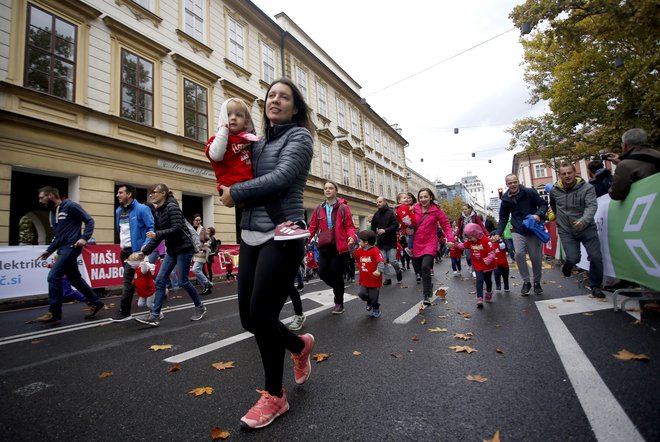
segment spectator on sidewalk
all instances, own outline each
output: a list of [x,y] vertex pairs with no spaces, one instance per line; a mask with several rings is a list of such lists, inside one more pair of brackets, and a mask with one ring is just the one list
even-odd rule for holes
[[622,137],[622,146],[623,154],[619,156],[615,154],[610,154],[608,160],[617,165],[614,175],[612,185],[609,192],[610,196],[613,200],[624,200],[627,196],[633,183],[647,177],[651,176],[660,171],[660,152],[649,145],[647,140],[648,136],[645,130],[638,128],[634,128],[625,132]]
[[120,304],[120,308],[111,319],[114,322],[120,322],[132,319],[131,312],[133,298],[135,290],[134,284],[135,268],[130,265],[127,258],[133,253],[139,253],[150,240],[147,237],[147,232],[154,232],[154,219],[151,207],[137,201],[135,187],[128,184],[119,184],[116,196],[120,205],[115,212],[115,223],[119,236],[121,251],[120,258],[123,265],[123,284]]
[[[392,284],[390,266],[394,269],[398,283],[402,280],[402,272],[400,268],[398,260],[396,259],[397,241],[397,232],[399,229],[399,223],[396,215],[394,211],[383,197],[378,197],[376,201],[377,211],[373,214],[371,224],[371,230],[375,232],[377,236],[377,240],[376,244],[382,255],[385,262],[384,280],[382,285],[388,285]],[[409,225],[414,222],[409,215]]]
[[[82,277],[79,270],[77,261],[83,249],[92,236],[94,229],[94,219],[78,204],[68,199],[60,198],[59,190],[51,186],[46,186],[39,189],[38,202],[49,209],[49,221],[54,233],[53,239],[47,249],[37,258],[45,261],[52,253],[57,252],[57,258],[49,272],[48,279],[49,311],[36,319],[41,323],[50,323],[60,321],[62,316],[63,290],[63,276],[67,277],[71,285],[77,289],[87,300],[90,310],[84,319],[92,319],[103,308],[104,304]],[[81,235],[81,228],[84,223],[84,231]]]
[[597,197],[607,194],[613,182],[613,176],[611,171],[605,167],[601,161],[595,160],[588,163],[587,168],[587,173],[589,178],[589,182],[594,188]]
[[530,280],[530,274],[526,259],[528,254],[532,264],[534,291],[535,295],[540,295],[544,292],[541,285],[542,273],[543,244],[537,236],[523,226],[523,221],[528,215],[532,215],[538,223],[544,218],[548,208],[546,201],[542,198],[535,189],[525,187],[520,184],[515,174],[508,174],[505,179],[508,190],[502,195],[497,232],[492,239],[498,242],[506,226],[510,216],[513,244],[516,252],[515,258],[523,283],[521,290],[521,296],[528,296],[532,287]]
[[201,287],[204,288],[200,295],[207,295],[211,293],[213,285],[206,276],[203,271],[204,268],[207,262],[210,251],[210,238],[207,229],[202,224],[202,219],[200,214],[195,214],[191,219],[191,223],[199,236],[201,243],[201,247],[199,251],[193,254],[193,264],[192,271]]
[[562,246],[566,255],[565,262],[561,269],[565,277],[570,277],[573,268],[581,259],[580,243],[584,245],[590,262],[589,269],[590,284],[593,296],[599,298],[605,297],[601,289],[603,277],[603,265],[599,238],[594,218],[598,206],[596,194],[594,187],[576,174],[575,165],[563,162],[558,169],[560,178],[550,190],[550,205],[556,217],[558,231]]

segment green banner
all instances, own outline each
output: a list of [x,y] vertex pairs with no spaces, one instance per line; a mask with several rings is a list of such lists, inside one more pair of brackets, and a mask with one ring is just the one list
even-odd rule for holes
[[607,232],[607,244],[603,249],[609,251],[609,256],[604,256],[604,261],[611,260],[614,274],[617,278],[635,282],[641,285],[656,290],[660,290],[660,198],[658,194],[660,190],[660,172],[652,176],[639,181],[632,185],[630,192],[624,201],[617,201],[611,200],[607,209],[607,214],[601,227],[601,233]]

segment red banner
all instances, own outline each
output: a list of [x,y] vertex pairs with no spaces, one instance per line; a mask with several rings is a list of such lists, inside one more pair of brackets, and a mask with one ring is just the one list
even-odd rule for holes
[[544,255],[554,256],[552,257],[558,258],[557,253],[557,249],[558,243],[557,245],[559,239],[557,234],[556,221],[553,221],[545,223],[545,227],[550,235],[550,240],[545,244],[543,249]]
[[[123,281],[123,264],[120,259],[121,250],[119,245],[107,244],[98,244],[96,245],[88,245],[83,250],[82,256],[88,280],[92,288],[97,288],[117,286],[121,285]],[[238,269],[238,261],[239,245],[231,245],[229,246],[221,246],[220,253],[229,252],[234,262],[234,274]],[[227,272],[218,255],[213,264],[213,270],[215,275],[223,275]],[[190,276],[194,276],[191,271]]]

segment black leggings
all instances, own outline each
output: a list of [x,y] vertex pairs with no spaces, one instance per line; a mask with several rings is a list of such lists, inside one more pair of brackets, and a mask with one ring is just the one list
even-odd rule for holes
[[432,286],[432,280],[431,271],[433,267],[434,261],[434,256],[429,254],[418,257],[413,258],[413,265],[416,274],[421,274],[422,280],[422,287],[423,297],[428,300],[431,296]]
[[347,260],[349,255],[348,252],[340,254],[335,248],[331,248],[331,250],[322,252],[319,253],[319,275],[322,280],[333,289],[334,297],[334,303],[343,306],[344,302],[344,278],[343,278],[346,260]]
[[304,255],[305,239],[282,241],[272,240],[257,246],[251,246],[241,241],[239,257],[240,261],[238,284],[238,295],[240,319],[243,327],[254,334],[261,356],[265,374],[265,390],[272,395],[281,396],[285,350],[298,354],[304,349],[304,342],[281,323],[279,316],[283,306],[289,296],[298,266]]

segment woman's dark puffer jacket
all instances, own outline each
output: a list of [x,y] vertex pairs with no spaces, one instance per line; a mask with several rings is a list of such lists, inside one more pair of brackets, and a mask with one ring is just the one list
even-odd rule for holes
[[194,252],[194,245],[182,229],[186,228],[184,216],[175,198],[170,195],[164,204],[156,209],[155,218],[155,227],[156,239],[148,244],[143,251],[145,255],[149,255],[158,245],[163,240],[165,240],[168,255],[172,256],[176,256],[184,252]]
[[236,204],[245,203],[249,204],[242,214],[241,229],[262,232],[272,231],[275,226],[262,204],[275,198],[279,198],[285,220],[300,221],[304,218],[303,193],[309,172],[313,153],[313,143],[311,135],[307,129],[292,123],[274,126],[268,129],[266,136],[252,146],[252,166],[254,179],[235,184],[231,188],[231,195]]

